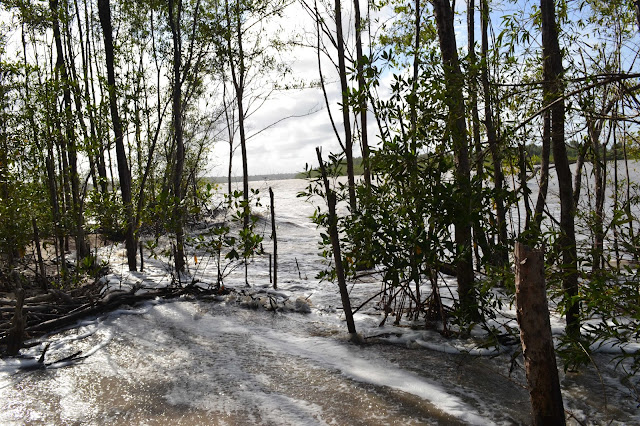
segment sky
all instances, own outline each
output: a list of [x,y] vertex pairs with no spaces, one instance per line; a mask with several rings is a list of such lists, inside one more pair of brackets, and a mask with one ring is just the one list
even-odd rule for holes
[[[315,147],[322,147],[323,152],[338,152],[340,148],[331,125],[321,88],[316,87],[297,90],[283,90],[274,92],[269,100],[247,120],[247,134],[249,138],[247,145],[249,174],[255,176],[280,173],[294,173],[303,171],[306,164],[317,166]],[[267,23],[264,34],[280,26],[284,27],[285,33],[306,33],[302,40],[314,44],[315,28],[313,21],[298,3],[294,2],[280,21]],[[319,77],[315,48],[297,46],[282,56],[290,64],[292,77],[307,82],[317,82]],[[323,56],[322,65],[331,112],[342,138],[343,134],[340,105],[340,92],[338,74],[329,59]],[[209,176],[226,176],[228,168],[228,143],[223,141],[212,143],[208,166],[204,173]],[[455,20],[459,49],[466,49],[466,26],[464,14],[465,1],[457,1],[456,7],[460,13]],[[537,3],[532,0],[521,0],[516,6],[508,2],[494,4],[493,26],[499,27],[501,22],[500,14],[505,13],[504,8],[518,8]],[[348,37],[354,38],[350,14],[351,2],[343,1],[344,26]],[[372,145],[378,141],[376,120],[371,116],[369,120],[369,140]],[[386,72],[382,77],[379,91],[383,97],[388,93],[392,73]],[[235,150],[232,174],[237,176],[242,174],[240,149]],[[393,18],[392,10],[386,9],[377,16],[382,22]],[[355,145],[354,157],[360,155],[359,146]],[[0,20],[6,19],[8,14],[2,14]]]
[[[247,152],[249,175],[302,172],[306,164],[315,166],[317,162],[315,147],[322,147],[324,152],[337,152],[340,148],[332,128],[321,88],[314,87],[303,89],[275,91],[269,100],[247,121]],[[319,78],[316,50],[310,47],[295,47],[283,57],[291,66],[293,76],[306,82],[317,82]],[[322,64],[331,111],[343,139],[343,132],[340,106],[340,92],[338,75],[330,61],[323,57]],[[291,32],[311,32],[302,38],[313,43],[315,28],[313,21],[297,3],[290,8],[282,23]],[[217,176],[227,175],[229,145],[225,142],[220,142],[213,148],[210,158],[209,174]],[[240,149],[236,149],[232,175],[242,175],[242,167]],[[369,132],[372,136],[376,130],[375,122],[370,119]],[[282,119],[284,120],[255,136],[250,136]],[[359,149],[355,156],[360,156]]]
[[[293,115],[299,116],[314,111],[314,113],[301,117],[286,119],[247,142],[249,175],[262,175],[280,173],[294,173],[303,171],[306,164],[317,167],[316,147],[322,147],[323,152],[339,152],[340,148],[330,122],[321,88],[310,88],[302,90],[292,90],[276,93],[249,121],[248,136],[285,117]],[[291,62],[293,75],[306,81],[318,81],[319,77],[316,50],[309,47],[296,47],[289,52],[286,58]],[[339,79],[335,66],[323,55],[322,66],[330,108],[341,138],[344,138],[340,94]],[[287,16],[282,20],[282,24],[287,30],[295,32],[307,32],[306,41],[314,43],[315,31],[314,22],[298,4],[294,4],[288,10]],[[222,142],[215,145],[210,156],[209,175],[218,176],[227,176],[228,164],[228,143]],[[466,24],[464,14],[460,14],[455,22],[460,48],[466,47]],[[343,2],[343,21],[347,38],[353,36],[350,2]],[[381,78],[378,94],[384,98],[389,89],[392,76],[392,72],[384,72]],[[369,144],[375,144],[378,140],[377,124],[371,112],[368,123]],[[235,177],[242,175],[242,167],[240,149],[236,150],[232,173]],[[388,22],[395,16],[389,7],[373,16],[380,22]],[[462,12],[467,2],[456,2],[456,9]],[[354,157],[360,156],[360,146],[354,145]]]

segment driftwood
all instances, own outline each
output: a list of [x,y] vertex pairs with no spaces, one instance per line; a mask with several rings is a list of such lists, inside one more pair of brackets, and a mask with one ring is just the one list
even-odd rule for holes
[[[206,289],[193,285],[182,287],[148,288],[137,287],[129,291],[112,291],[101,297],[102,287],[96,284],[92,288],[66,293],[59,290],[49,290],[48,293],[28,298],[24,298],[24,291],[20,289],[16,291],[17,300],[0,299],[0,313],[14,311],[12,319],[3,315],[0,320],[0,353],[5,352],[9,355],[16,355],[26,339],[32,339],[43,335],[72,325],[84,318],[104,314],[126,305],[132,306],[140,302],[158,298],[169,299],[188,294],[199,296],[221,295],[221,290],[216,288]],[[222,290],[227,294],[229,290]]]

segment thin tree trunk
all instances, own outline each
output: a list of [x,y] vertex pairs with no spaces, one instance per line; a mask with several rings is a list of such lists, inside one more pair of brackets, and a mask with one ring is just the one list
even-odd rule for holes
[[69,78],[65,64],[63,45],[59,22],[58,0],[50,0],[49,5],[53,19],[53,33],[57,57],[55,65],[56,72],[59,76],[63,91],[65,126],[65,135],[62,135],[61,129],[59,129],[60,135],[59,136],[64,148],[63,158],[67,163],[63,170],[69,173],[68,180],[69,178],[71,186],[72,210],[74,219],[76,248],[78,260],[85,258],[89,254],[84,235],[84,224],[83,215],[80,203],[79,184],[79,179],[77,165],[76,145],[75,140],[71,95],[71,82]]
[[471,197],[469,152],[463,91],[464,79],[460,68],[455,37],[454,16],[449,0],[432,0],[436,19],[440,47],[443,63],[444,73],[447,90],[446,102],[448,109],[448,119],[447,126],[452,139],[455,164],[455,179],[459,193],[459,209],[454,220],[456,250],[456,268],[461,309],[471,318],[477,317],[477,309],[475,305],[473,263],[471,237]]
[[231,106],[231,104],[226,104],[226,82],[223,77],[223,105],[227,130],[228,139],[229,145],[229,158],[227,180],[228,187],[227,192],[230,198],[232,194],[232,169],[234,149],[233,148],[234,133],[233,128],[234,124],[230,118],[234,117],[229,115],[229,109]]
[[8,332],[7,339],[7,346],[6,351],[8,356],[14,356],[18,355],[20,349],[22,348],[25,336],[25,326],[26,320],[23,314],[23,307],[25,296],[25,291],[22,287],[18,287],[15,291],[16,300],[16,304],[13,318],[11,323],[11,327]]
[[36,219],[32,217],[32,226],[34,234],[34,241],[36,250],[38,269],[40,277],[40,282],[42,291],[46,292],[48,290],[47,281],[46,271],[42,255],[40,238],[39,235],[39,230],[37,226]]
[[536,232],[539,236],[543,217],[544,207],[546,203],[546,199],[548,190],[550,154],[551,146],[551,118],[550,111],[546,110],[543,115],[543,127],[542,146],[540,172],[540,177],[539,190],[534,213],[534,220]]
[[[33,109],[31,105],[30,92],[30,73],[27,66],[27,46],[24,29],[24,22],[22,26],[21,38],[23,50],[23,56],[25,68],[25,77],[24,81],[25,97],[25,104],[31,129],[31,136],[38,151],[44,150],[40,143],[39,130],[35,121]],[[41,248],[36,220],[35,218],[32,218],[32,224],[34,231],[34,239],[36,246],[39,267],[41,278],[42,288],[45,292],[47,289],[47,281],[46,270],[42,259]],[[49,175],[49,168],[46,167],[47,184],[50,185],[53,183],[54,189],[52,193],[50,188],[50,195],[56,195],[55,184],[55,177]],[[54,225],[54,231],[57,236],[58,224],[57,208],[53,211]],[[43,158],[48,166],[48,159],[43,151]],[[57,198],[55,203],[57,207]],[[53,208],[53,199],[51,201]],[[36,63],[37,65],[37,56]]]
[[483,151],[481,145],[479,112],[478,107],[478,96],[477,71],[478,67],[475,48],[475,0],[467,0],[467,23],[468,43],[469,73],[468,71],[469,102],[472,114],[471,115],[473,140],[475,151],[475,157],[476,171],[477,175],[480,179],[484,179],[484,160]]
[[[86,81],[85,89],[87,98],[87,104],[89,104],[89,94],[90,94],[93,107],[88,110],[90,122],[90,127],[91,137],[94,144],[94,153],[99,179],[99,185],[103,197],[107,195],[108,191],[108,180],[104,155],[103,134],[102,136],[101,126],[96,125],[96,121],[95,112],[98,107],[96,100],[96,95],[95,88],[93,84],[94,79],[92,58],[92,47],[93,33],[92,28],[89,24],[89,18],[90,14],[87,5],[88,0],[84,0],[85,22],[85,26],[87,29],[86,52],[87,58],[89,77]],[[91,14],[93,14],[93,3],[91,9]]]
[[[628,221],[628,233],[629,241],[636,241],[635,235],[634,228],[633,224],[634,220],[631,209],[632,204],[631,193],[632,182],[630,178],[629,163],[628,153],[627,146],[627,136],[626,123],[624,123],[623,144],[623,152],[625,165],[626,183],[625,181],[626,189],[625,211]],[[637,251],[633,251],[634,260],[638,260]]]
[[272,229],[273,251],[273,288],[277,290],[277,279],[278,261],[277,243],[276,226],[275,215],[274,194],[272,188],[269,188],[271,215]]
[[334,260],[336,273],[340,294],[349,334],[355,337],[356,330],[347,287],[345,277],[341,254],[339,235],[337,227],[336,200],[336,196],[330,186],[325,167],[321,153],[320,148],[316,148],[316,151],[324,183],[329,212],[329,232],[333,250]]
[[371,177],[369,160],[370,150],[368,141],[367,120],[367,96],[365,92],[369,90],[367,89],[364,74],[364,61],[362,45],[362,25],[363,21],[361,17],[360,5],[359,0],[354,0],[355,27],[356,45],[356,58],[357,62],[356,66],[358,78],[359,95],[358,94],[361,129],[361,142],[363,169],[365,185],[368,192],[371,185]]
[[[90,163],[90,170],[93,186],[97,191],[101,184],[100,175],[96,176],[96,171],[100,167],[95,157],[96,147],[95,125],[90,100],[89,87],[91,83],[89,79],[89,68],[90,62],[87,55],[90,54],[89,44],[88,40],[89,34],[87,10],[85,0],[85,24],[87,32],[87,39],[86,44],[80,17],[80,10],[78,0],[74,0],[74,6],[78,22],[78,30],[79,44],[81,51],[81,57],[84,82],[84,92],[83,94],[90,126],[88,133],[84,121],[81,122],[85,136],[90,143],[87,149],[87,153]],[[79,112],[80,110],[77,102],[77,108]],[[79,85],[77,90],[80,91]]]
[[355,212],[357,207],[356,202],[355,183],[353,157],[353,142],[351,125],[350,120],[349,99],[348,92],[347,73],[345,59],[345,48],[342,24],[342,13],[341,0],[335,0],[336,39],[338,54],[338,69],[340,80],[342,108],[343,122],[345,137],[345,153],[347,165],[349,204],[351,212]]
[[230,14],[228,1],[225,2],[227,25],[229,29],[233,28],[238,46],[238,69],[236,69],[234,58],[232,54],[231,36],[228,37],[227,42],[228,52],[233,84],[236,94],[236,99],[238,111],[238,121],[243,172],[243,207],[244,211],[243,218],[243,229],[248,229],[250,220],[249,203],[248,162],[246,146],[245,119],[245,113],[243,100],[244,96],[246,68],[245,68],[241,20],[239,3],[236,3],[234,21],[232,24]]
[[[158,101],[158,116],[155,130],[153,134],[153,138],[147,154],[147,161],[142,176],[138,193],[138,198],[135,221],[135,227],[136,233],[139,228],[141,221],[142,212],[145,200],[145,192],[146,184],[152,171],[152,166],[158,139],[162,128],[162,125],[166,110],[170,102],[165,103],[164,108],[161,104],[160,94],[158,94],[157,103]],[[154,58],[157,58],[156,46],[155,41],[155,32],[154,15],[152,10],[150,14],[152,45]],[[151,125],[149,115],[147,115],[147,132],[151,134]],[[145,91],[145,103],[148,98],[146,95],[146,88]],[[160,78],[158,74],[158,87],[160,87],[159,82]],[[142,252],[141,254],[141,266],[142,264]],[[157,59],[156,60],[156,67],[157,65]]]
[[573,200],[574,206],[578,206],[581,191],[583,171],[585,159],[589,148],[589,144],[585,142],[578,147],[578,153],[575,166],[575,171],[573,193]]
[[177,0],[177,6],[173,0],[169,0],[169,24],[171,29],[173,45],[173,89],[172,93],[173,105],[173,116],[174,136],[176,144],[176,161],[173,176],[174,207],[173,214],[173,219],[175,224],[176,240],[175,269],[178,273],[184,271],[185,264],[184,245],[183,212],[181,207],[182,193],[182,178],[184,166],[184,143],[183,136],[181,74],[180,70],[182,57],[182,49],[180,28],[182,5],[181,0]]
[[481,77],[484,100],[485,125],[487,133],[487,139],[491,154],[494,173],[494,187],[495,193],[494,198],[496,206],[496,215],[498,231],[498,248],[497,250],[498,264],[504,266],[508,264],[506,209],[504,205],[504,174],[502,168],[502,155],[499,138],[495,126],[489,80],[488,55],[488,33],[489,19],[488,0],[481,0]]
[[320,86],[322,90],[326,108],[331,125],[337,140],[342,149],[345,150],[344,145],[337,129],[337,127],[331,111],[325,83],[324,76],[322,69],[321,54],[321,31],[320,26],[322,19],[320,16],[317,6],[317,0],[314,0],[314,11],[317,43],[316,46],[316,56],[318,68],[318,72],[320,81]]
[[131,178],[124,146],[123,131],[118,110],[115,85],[114,55],[110,6],[110,0],[98,0],[98,10],[104,38],[106,67],[110,109],[115,137],[116,151],[121,192],[126,215],[125,220],[126,221],[125,242],[129,271],[135,271],[137,266],[136,264],[137,260],[136,256],[137,248],[134,231],[134,219],[132,201]]
[[555,15],[555,4],[553,0],[541,0],[540,5],[542,28],[542,39],[544,63],[544,104],[554,103],[551,108],[551,137],[558,181],[561,208],[559,244],[562,252],[562,270],[561,274],[566,306],[566,332],[568,336],[577,339],[580,335],[580,312],[578,299],[578,274],[574,216],[575,210],[573,195],[571,173],[566,150],[565,137],[565,106],[563,96],[564,91],[562,57],[562,53],[560,49]]
[[[614,201],[613,210],[614,214],[617,214],[620,208],[619,203],[619,190],[618,159],[617,129],[617,125],[614,121],[613,140],[614,168]],[[619,231],[617,221],[613,221],[612,225],[614,237],[614,243],[613,241],[616,263],[618,269],[620,267],[620,263],[621,257],[619,247]]]
[[[484,156],[481,144],[480,123],[478,104],[478,67],[475,46],[475,0],[467,0],[467,14],[468,58],[469,65],[468,78],[468,84],[469,102],[471,109],[471,118],[474,152],[474,162],[476,170],[476,175],[481,184],[485,181],[484,164]],[[481,260],[478,248],[482,248],[483,256],[492,260],[493,257],[488,246],[486,233],[479,219],[474,221],[473,226],[473,243],[478,266]]]
[[524,202],[525,214],[525,222],[524,229],[530,229],[531,225],[531,209],[529,200],[530,190],[527,183],[527,169],[525,148],[524,144],[520,143],[518,147],[519,159],[519,174],[522,197]]

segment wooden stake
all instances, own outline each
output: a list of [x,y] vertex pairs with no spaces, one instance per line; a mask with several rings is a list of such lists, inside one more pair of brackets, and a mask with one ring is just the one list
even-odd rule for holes
[[533,426],[541,426],[566,425],[565,416],[551,331],[545,284],[544,267],[544,251],[531,249],[518,241],[515,247],[516,299],[518,320],[525,364],[525,368],[532,408]]

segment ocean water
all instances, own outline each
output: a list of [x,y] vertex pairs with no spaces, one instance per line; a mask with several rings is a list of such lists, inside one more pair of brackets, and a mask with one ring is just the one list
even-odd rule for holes
[[[83,321],[75,327],[49,336],[33,348],[23,351],[24,359],[0,359],[0,424],[196,424],[241,425],[252,424],[289,425],[484,424],[530,424],[529,403],[521,361],[514,346],[484,351],[476,340],[446,339],[420,322],[378,327],[382,317],[373,302],[356,315],[356,325],[365,342],[359,346],[348,340],[336,285],[315,279],[324,262],[318,254],[319,230],[308,220],[315,207],[296,196],[307,184],[302,179],[252,183],[260,192],[263,205],[257,229],[265,231],[264,250],[271,252],[268,186],[274,190],[279,254],[278,291],[270,288],[267,256],[258,256],[247,266],[249,287],[245,286],[244,267],[235,268],[225,279],[225,284],[243,293],[209,303],[186,297],[171,301],[154,301]],[[584,423],[632,424],[640,422],[638,379],[627,379],[620,370],[614,370],[611,354],[595,354],[598,371],[592,366],[579,373],[560,371],[566,408],[570,414]],[[102,248],[101,255],[112,264],[112,273],[104,279],[111,287],[127,289],[137,284],[156,286],[169,284],[167,259],[145,259],[145,272],[127,273],[123,246]],[[204,285],[217,281],[215,263],[204,252],[189,249],[189,272]],[[373,276],[349,285],[354,307],[381,290],[379,279]],[[54,364],[44,370],[25,370],[49,343],[46,362],[54,362],[80,350],[85,357],[81,362]],[[502,314],[506,324],[515,325],[514,307],[506,306]],[[263,308],[273,302],[284,307],[275,313]],[[562,318],[553,316],[554,329],[562,330]],[[455,288],[454,279],[442,284]],[[555,208],[551,196],[550,211]]]

